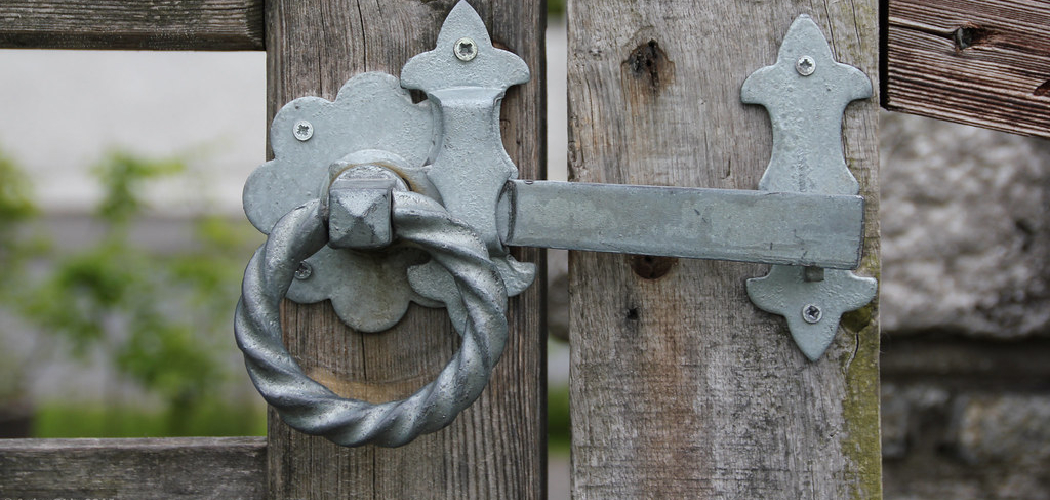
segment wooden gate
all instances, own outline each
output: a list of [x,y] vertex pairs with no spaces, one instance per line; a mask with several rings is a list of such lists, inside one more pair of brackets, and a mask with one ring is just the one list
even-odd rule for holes
[[[764,274],[762,265],[579,253],[571,255],[571,365],[573,494],[577,498],[881,498],[877,302],[845,316],[835,342],[818,362],[809,362],[794,346],[781,319],[754,309],[744,292],[744,279]],[[780,41],[796,15],[810,13],[826,35],[838,59],[879,77],[879,8],[877,2],[707,2],[699,0],[578,0],[569,2],[569,178],[578,181],[754,189],[768,161],[771,139],[769,120],[763,108],[739,103],[740,84],[749,73],[774,62]],[[0,498],[546,498],[544,287],[539,283],[510,302],[511,338],[486,392],[448,428],[398,449],[344,448],[290,430],[271,412],[267,438],[13,440],[0,443]],[[338,0],[4,0],[0,7],[0,47],[177,50],[267,50],[269,118],[286,102],[303,94],[331,98],[351,74],[373,70],[397,74],[407,58],[430,48],[453,0],[373,2]],[[433,377],[455,351],[455,336],[442,311],[414,308],[393,332],[365,337],[342,326],[328,305],[285,305],[283,322],[287,346],[303,367],[340,393],[376,402],[404,396]],[[498,46],[519,54],[532,69],[532,81],[510,91],[503,103],[501,127],[505,146],[525,179],[545,177],[544,1],[472,0]],[[867,202],[864,255],[859,274],[878,276],[877,99],[850,105],[844,121],[845,156]],[[519,260],[538,263],[544,277],[542,252],[527,250],[514,253]]]

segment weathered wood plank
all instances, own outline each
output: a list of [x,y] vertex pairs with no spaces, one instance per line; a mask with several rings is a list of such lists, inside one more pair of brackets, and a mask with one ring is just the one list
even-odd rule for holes
[[891,110],[920,114],[945,120],[1019,134],[1050,138],[1050,3],[1045,0],[888,0],[887,13],[883,106]]
[[[541,498],[545,489],[545,332],[542,317],[543,283],[537,283],[522,295],[510,300],[510,338],[489,385],[481,397],[446,429],[419,438],[403,448],[339,448],[324,439],[303,435],[288,428],[271,412],[269,429],[271,498],[439,498],[470,499]],[[455,2],[451,0],[427,2],[347,2],[339,0],[278,0],[267,2],[268,94],[270,117],[287,101],[307,94],[332,99],[348,78],[359,72],[376,70],[398,75],[403,64],[413,55],[433,48],[440,25]],[[360,334],[343,327],[328,305],[288,305],[283,309],[286,344],[303,368],[342,394],[377,402],[404,397],[434,378],[457,350],[458,340],[444,311],[413,306],[397,328],[381,334]],[[532,80],[524,86],[512,88],[504,99],[501,123],[505,147],[525,178],[542,178],[545,172],[543,143],[544,75],[543,59],[545,18],[540,1],[471,1],[489,27],[495,44],[519,54],[531,68]],[[540,263],[539,276],[546,276],[541,252],[528,250],[516,254],[520,260]]]
[[263,50],[263,0],[4,0],[0,5],[0,48],[87,49],[159,50]]
[[[879,331],[876,305],[847,315],[834,343],[818,362],[809,362],[794,344],[782,319],[757,310],[745,294],[744,279],[765,274],[766,265],[572,252],[570,259],[571,313],[571,370],[573,494],[575,499],[652,498],[828,499],[881,497],[878,370]],[[570,1],[569,7],[570,178],[575,181],[755,189],[771,155],[771,130],[765,109],[740,103],[740,84],[752,71],[775,62],[779,43],[798,14],[810,13],[827,36],[838,59],[859,67],[874,78],[878,70],[878,4],[872,0],[849,2],[728,2],[637,0]],[[860,275],[878,275],[877,99],[849,106],[844,125],[846,158],[866,197],[865,242]]]
[[39,439],[20,439],[0,440],[0,498],[106,498],[170,499],[265,499],[266,477],[266,442],[264,437],[193,437],[189,438]]

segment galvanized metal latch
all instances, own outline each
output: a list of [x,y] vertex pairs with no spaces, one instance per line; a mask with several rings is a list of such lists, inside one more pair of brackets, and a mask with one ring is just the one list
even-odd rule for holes
[[[836,62],[818,26],[807,16],[799,16],[785,37],[776,64],[760,69],[743,81],[742,101],[766,106],[773,128],[773,154],[758,191],[594,184],[517,180],[517,169],[501,145],[498,106],[508,87],[529,81],[529,69],[516,54],[494,48],[481,18],[462,0],[445,19],[435,49],[411,58],[399,78],[383,73],[364,73],[349,79],[333,102],[309,96],[289,102],[275,117],[270,132],[275,159],[259,167],[246,182],[243,207],[252,223],[271,238],[248,267],[237,325],[238,340],[257,388],[292,426],[351,446],[368,442],[397,447],[420,433],[440,429],[479,395],[506,339],[505,299],[526,289],[534,279],[534,265],[516,261],[508,252],[509,245],[767,263],[774,264],[768,276],[747,280],[747,290],[757,307],[783,316],[804,355],[815,361],[833,340],[842,313],[862,306],[875,298],[876,279],[854,276],[862,248],[863,200],[842,156],[841,116],[848,102],[872,96],[871,81],[858,69]],[[460,351],[438,379],[405,400],[376,405],[340,398],[301,373],[281,343],[277,305],[284,295],[297,302],[330,301],[342,320],[359,331],[378,332],[396,325],[411,301],[430,307],[445,306],[464,340]],[[425,91],[427,100],[414,104],[407,89]]]

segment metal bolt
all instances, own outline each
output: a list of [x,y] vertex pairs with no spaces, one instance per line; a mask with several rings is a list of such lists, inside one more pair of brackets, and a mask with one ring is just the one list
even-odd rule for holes
[[822,313],[821,308],[813,304],[808,304],[802,307],[802,316],[805,321],[810,324],[815,324],[819,322],[822,317]]
[[455,42],[454,49],[454,53],[457,58],[462,61],[469,61],[475,58],[478,53],[478,47],[472,38],[468,37],[462,37]]
[[361,250],[385,248],[392,243],[394,236],[392,224],[392,192],[397,183],[393,178],[352,178],[353,171],[340,175],[331,185],[328,196],[329,216],[329,246],[333,248],[344,248]]
[[313,136],[314,130],[313,125],[307,121],[303,120],[296,123],[293,128],[293,134],[298,141],[307,141]]
[[797,61],[795,66],[798,73],[804,76],[808,76],[814,73],[816,66],[815,61],[812,57],[807,55],[802,55]]
[[814,283],[823,281],[824,277],[824,269],[819,267],[807,266],[803,268],[803,272],[804,282],[809,283]]
[[313,270],[311,265],[305,261],[301,261],[298,266],[294,274],[295,278],[300,280],[304,280],[309,278],[312,274]]

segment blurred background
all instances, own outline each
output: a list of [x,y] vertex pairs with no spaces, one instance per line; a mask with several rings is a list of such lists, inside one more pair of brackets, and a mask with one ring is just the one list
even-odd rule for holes
[[[258,53],[2,51],[0,58],[0,282],[0,437],[245,435],[265,433],[265,406],[249,383],[232,336],[232,314],[245,262],[263,238],[244,220],[239,195],[247,174],[265,160],[265,54]],[[1050,499],[1050,148],[1049,143],[916,117],[882,114],[882,200],[883,450],[886,499]],[[551,251],[549,375],[551,498],[567,498],[569,438],[566,253]],[[550,179],[566,179],[566,33],[558,2],[553,2],[548,39]]]

